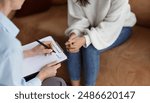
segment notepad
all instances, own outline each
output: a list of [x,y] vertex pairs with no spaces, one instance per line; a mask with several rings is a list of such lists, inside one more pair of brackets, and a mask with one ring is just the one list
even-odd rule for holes
[[[52,53],[50,56],[50,54],[46,56],[44,55],[40,55],[28,58],[26,58],[25,57],[24,62],[23,66],[24,64],[23,73],[23,77],[30,75],[39,71],[40,71],[41,68],[45,66],[45,65],[50,63],[54,61],[57,61],[58,63],[63,61],[67,59],[67,56],[66,56],[61,48],[55,40],[50,36],[46,37],[42,39],[39,40],[42,42],[47,41],[51,41],[52,43],[52,48],[55,52],[56,53]],[[36,41],[34,42],[23,46],[23,50],[27,50],[31,49],[36,46],[40,44],[38,43]]]

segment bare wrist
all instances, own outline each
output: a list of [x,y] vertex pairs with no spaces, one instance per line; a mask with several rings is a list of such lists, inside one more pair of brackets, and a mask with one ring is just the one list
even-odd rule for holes
[[87,44],[86,43],[86,39],[83,35],[82,37],[83,45]]
[[42,81],[45,79],[43,75],[42,75],[40,71],[39,74],[36,76]]

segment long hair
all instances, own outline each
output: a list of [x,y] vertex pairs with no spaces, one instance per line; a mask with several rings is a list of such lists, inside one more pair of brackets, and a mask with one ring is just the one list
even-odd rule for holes
[[86,5],[90,4],[89,0],[77,0],[76,2],[80,4],[82,6],[88,6]]

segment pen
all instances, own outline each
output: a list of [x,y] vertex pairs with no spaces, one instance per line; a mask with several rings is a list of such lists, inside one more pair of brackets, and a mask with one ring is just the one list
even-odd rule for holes
[[[47,49],[52,49],[50,47],[46,45],[42,42],[38,40],[36,40],[36,41]],[[55,53],[56,53],[54,50],[52,51]]]

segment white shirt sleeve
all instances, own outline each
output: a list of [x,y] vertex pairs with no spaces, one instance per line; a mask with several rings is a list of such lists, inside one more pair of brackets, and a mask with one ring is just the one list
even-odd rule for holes
[[95,28],[93,27],[89,30],[90,29],[85,29],[84,33],[88,35],[85,36],[86,40],[86,47],[89,46],[90,43],[92,43],[95,48],[99,50],[106,48],[113,44],[113,43],[118,37],[124,25],[125,19],[127,18],[125,18],[127,14],[125,14],[129,12],[126,12],[129,5],[128,2],[128,0],[112,0],[112,3],[109,11],[107,15],[103,21],[99,23],[100,24],[96,27]]
[[[6,55],[4,60],[3,58],[3,64],[2,66],[1,64],[2,68],[4,68],[3,71],[0,71],[4,74],[1,75],[1,82],[0,80],[1,84],[2,84],[10,86],[39,86],[43,83],[42,82],[39,78],[36,77],[27,82],[25,80],[22,76],[21,73],[22,75],[22,63],[23,65],[22,55],[19,54],[21,54],[20,50],[15,50],[17,51],[12,52],[14,51],[10,51],[11,53],[11,54],[7,56]],[[2,62],[1,63],[2,65]]]
[[37,77],[34,78],[27,82],[26,81],[22,84],[24,85],[29,86],[41,86],[42,85],[42,81]]
[[88,28],[90,24],[89,23],[87,18],[86,18],[82,9],[78,4],[77,6],[77,2],[76,4],[73,0],[68,0],[68,24],[69,28],[65,31],[65,34],[68,36],[72,33],[74,32],[75,33],[79,36],[83,33],[84,30]]
[[[20,43],[16,39],[12,39],[9,37],[6,38],[4,37],[7,42],[7,44],[2,47],[3,52],[0,53],[0,58],[1,56],[0,63],[0,84],[2,84],[8,86],[40,86],[42,83],[42,81],[36,77],[31,80],[27,82],[25,80],[22,76],[23,60],[22,48]],[[3,32],[3,34],[10,35],[8,34],[7,34]],[[9,38],[11,39],[8,39]]]

